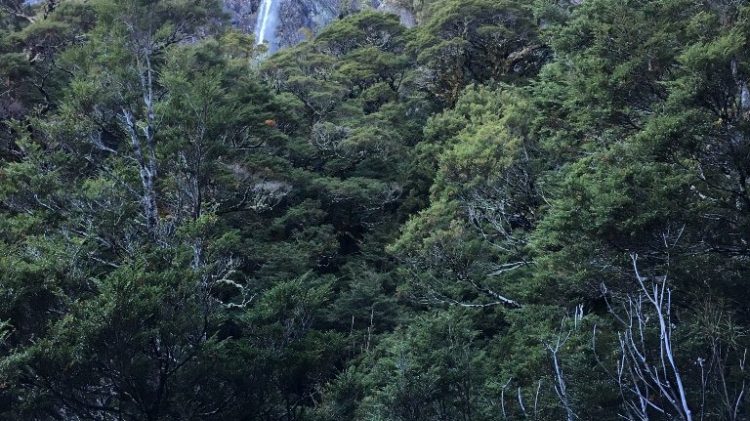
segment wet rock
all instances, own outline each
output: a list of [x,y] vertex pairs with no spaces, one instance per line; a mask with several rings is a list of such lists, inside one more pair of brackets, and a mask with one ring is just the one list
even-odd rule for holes
[[261,0],[224,0],[224,9],[229,14],[231,24],[244,32],[251,33],[254,31],[259,5]]
[[297,44],[316,34],[340,15],[340,0],[283,0],[281,6],[278,30],[279,47],[284,47]]
[[405,5],[406,2],[402,0],[372,0],[371,3],[376,10],[386,13],[390,13],[398,15],[402,25],[409,27],[413,27],[417,24],[415,16],[411,9]]

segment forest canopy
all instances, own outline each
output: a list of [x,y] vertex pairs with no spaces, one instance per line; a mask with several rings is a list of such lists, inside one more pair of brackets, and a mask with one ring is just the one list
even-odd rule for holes
[[301,44],[272,54],[230,24],[219,0],[0,0],[0,420],[282,420],[286,421],[701,420],[750,420],[750,291],[750,3],[743,0],[429,0],[400,2],[417,16],[418,25],[406,29],[395,15],[365,10],[343,16]]

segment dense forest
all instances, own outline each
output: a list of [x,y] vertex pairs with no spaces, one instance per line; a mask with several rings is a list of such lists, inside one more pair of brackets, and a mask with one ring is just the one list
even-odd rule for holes
[[238,420],[285,421],[488,420],[750,420],[750,134],[750,1],[738,0],[402,0],[419,22],[413,29],[402,26],[397,16],[365,10],[346,14],[303,43],[272,54],[229,23],[220,0],[0,0],[0,420]]

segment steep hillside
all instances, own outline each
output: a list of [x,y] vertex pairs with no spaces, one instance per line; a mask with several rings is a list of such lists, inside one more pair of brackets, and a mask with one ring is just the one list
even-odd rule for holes
[[43,0],[1,0],[0,5],[0,421],[750,421],[750,88],[750,0],[406,0],[380,3],[298,0]]

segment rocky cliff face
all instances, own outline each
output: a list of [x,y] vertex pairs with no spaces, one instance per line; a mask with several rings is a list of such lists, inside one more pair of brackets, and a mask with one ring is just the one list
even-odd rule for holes
[[253,32],[255,26],[257,14],[261,0],[224,0],[224,8],[230,15],[232,25],[246,32]]
[[[409,9],[403,6],[399,0],[273,0],[276,2],[274,12],[279,14],[274,19],[274,37],[265,37],[272,40],[269,44],[269,49],[274,50],[294,45],[316,34],[334,20],[354,11],[369,8],[399,15],[403,24],[407,26],[412,26],[416,23],[414,17]],[[258,18],[262,19],[261,6],[263,0],[224,0],[225,8],[230,15],[232,24],[236,27],[248,33],[256,32],[258,27]]]
[[404,5],[405,1],[393,0],[373,0],[372,3],[375,9],[383,12],[395,14],[399,16],[402,24],[407,27],[413,27],[417,24],[413,11],[408,7]]
[[279,46],[283,47],[296,44],[317,33],[331,22],[338,17],[341,12],[340,0],[282,0],[279,22],[281,22],[278,29]]

